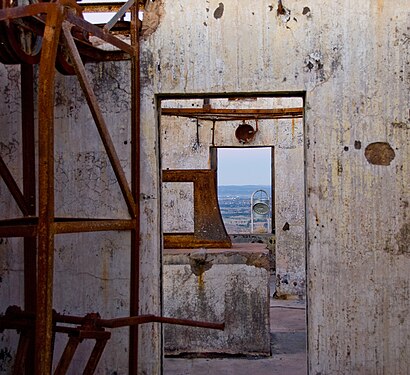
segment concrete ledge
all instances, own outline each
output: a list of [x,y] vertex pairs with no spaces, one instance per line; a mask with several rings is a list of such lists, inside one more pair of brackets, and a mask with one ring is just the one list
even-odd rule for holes
[[270,259],[269,252],[264,244],[235,244],[232,249],[190,249],[180,250],[168,249],[164,254],[164,316],[174,317],[214,322],[225,322],[226,327],[224,332],[207,329],[168,325],[164,326],[165,355],[200,354],[252,355],[257,356],[270,355],[269,302],[269,281]]

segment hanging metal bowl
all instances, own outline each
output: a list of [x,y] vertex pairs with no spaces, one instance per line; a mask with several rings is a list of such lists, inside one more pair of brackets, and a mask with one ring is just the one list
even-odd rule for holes
[[245,144],[250,143],[253,139],[257,131],[250,125],[244,122],[243,123],[239,125],[235,132],[236,137],[240,143]]

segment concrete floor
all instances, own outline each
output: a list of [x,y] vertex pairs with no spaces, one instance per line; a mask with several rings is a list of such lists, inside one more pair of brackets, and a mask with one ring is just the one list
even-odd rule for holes
[[306,358],[306,336],[305,305],[304,301],[297,301],[277,300],[271,299],[270,309],[271,343],[272,354],[270,357],[258,358],[198,358],[194,359],[182,358],[164,358],[164,375],[170,375],[276,375],[306,375],[307,371]]

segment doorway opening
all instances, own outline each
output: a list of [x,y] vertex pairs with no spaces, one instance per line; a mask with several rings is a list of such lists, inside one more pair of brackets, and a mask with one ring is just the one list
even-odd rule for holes
[[[165,355],[169,357],[198,356],[258,356],[275,366],[275,358],[288,354],[299,358],[301,374],[306,374],[305,263],[305,216],[303,99],[299,97],[278,97],[265,95],[261,96],[218,97],[214,96],[196,97],[165,97],[160,99],[159,129],[161,189],[163,249],[163,314],[169,316],[184,313],[199,321],[225,321],[227,334],[180,327],[165,327],[164,334]],[[232,185],[248,186],[249,192],[246,203],[242,203],[242,216],[229,221],[229,199],[239,196],[237,192],[226,193]],[[223,163],[230,151],[240,163],[235,174],[249,177],[250,182],[234,180],[227,182]],[[270,222],[265,226],[261,219],[259,228],[266,233],[251,233],[251,211],[255,203],[265,203],[268,199],[268,210],[259,205],[254,212],[259,215],[268,215]],[[266,180],[258,181],[251,175],[262,166],[256,161],[247,166],[253,152],[267,153],[262,174]],[[252,195],[259,190],[267,191],[267,198],[261,197],[251,205]],[[165,360],[165,374],[172,374],[171,363]],[[255,236],[266,235],[269,243]],[[211,368],[210,373],[218,373],[218,368]],[[221,199],[221,191],[225,191],[225,198]],[[230,173],[234,167],[226,166]],[[234,233],[245,228],[244,233]]]

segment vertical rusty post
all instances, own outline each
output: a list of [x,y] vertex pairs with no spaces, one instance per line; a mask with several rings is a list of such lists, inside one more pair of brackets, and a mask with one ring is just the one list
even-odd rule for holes
[[[137,0],[131,9],[131,44],[134,48],[131,60],[131,169],[131,184],[132,192],[136,206],[135,210],[136,214],[136,222],[135,227],[131,232],[131,253],[130,286],[130,315],[134,316],[139,314],[139,292],[140,250],[139,246],[140,240],[139,236],[140,216],[140,117],[140,63],[139,54],[140,50],[139,37],[139,31],[140,23],[138,18],[139,6],[139,1]],[[130,326],[129,351],[129,374],[134,375],[138,373],[138,325]]]
[[[22,133],[23,161],[23,192],[29,216],[36,216],[36,193],[35,140],[34,109],[34,88],[33,65],[25,64],[21,64],[21,91]],[[37,276],[36,271],[37,241],[35,237],[24,237],[24,303],[26,312],[36,313],[36,292]],[[28,375],[34,367],[34,334],[32,331],[27,334],[31,336],[30,347],[26,358],[25,369],[26,374]]]
[[[29,216],[35,216],[36,212],[35,160],[34,119],[34,95],[33,72],[33,65],[21,64],[21,94],[22,116],[22,134],[23,156],[23,192],[27,207]],[[25,310],[29,312],[35,312],[36,294],[36,242],[35,238],[24,237],[24,262],[25,284]]]
[[39,71],[38,102],[39,121],[38,125],[39,155],[39,192],[38,247],[37,309],[35,339],[36,344],[35,363],[35,374],[40,375],[50,374],[52,359],[52,305],[53,281],[54,239],[53,223],[54,219],[54,160],[53,156],[54,146],[54,105],[55,63],[63,17],[64,8],[58,4],[50,4],[45,26]]

